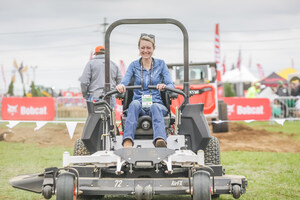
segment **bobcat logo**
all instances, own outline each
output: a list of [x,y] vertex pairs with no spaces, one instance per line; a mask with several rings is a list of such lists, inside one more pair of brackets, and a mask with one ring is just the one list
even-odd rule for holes
[[230,115],[235,112],[234,111],[235,104],[231,104],[233,105],[227,105],[227,109],[228,115]]
[[7,104],[8,105],[7,110],[7,111],[10,115],[14,116],[15,113],[17,113],[17,109],[18,105],[13,105],[15,106]]

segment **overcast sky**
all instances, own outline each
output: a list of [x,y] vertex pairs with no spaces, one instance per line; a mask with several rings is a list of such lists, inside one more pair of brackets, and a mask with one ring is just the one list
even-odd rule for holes
[[[0,92],[6,91],[11,78],[14,58],[18,63],[23,62],[25,66],[37,66],[35,76],[36,85],[54,86],[58,89],[66,89],[70,87],[80,88],[78,80],[90,56],[90,52],[98,45],[103,45],[103,22],[106,17],[109,24],[119,19],[134,18],[173,18],[185,25],[189,35],[189,43],[190,61],[195,62],[215,61],[214,46],[215,23],[220,23],[221,60],[225,59],[226,69],[231,68],[232,64],[236,64],[239,52],[241,49],[242,65],[249,67],[249,62],[253,74],[258,78],[257,63],[261,64],[266,75],[284,68],[291,67],[293,59],[296,70],[300,70],[300,0],[253,0],[249,1],[233,0],[151,0],[25,0],[0,0],[0,66],[3,66],[6,82],[6,88],[1,72],[0,79]],[[164,59],[168,63],[183,62],[183,55],[182,51],[183,45],[181,31],[173,25],[123,25],[116,28],[111,34],[111,58],[117,65],[122,59],[127,66],[138,57],[137,41],[140,34],[144,32],[155,34],[157,48],[153,57]],[[15,85],[16,88],[21,88],[21,83],[18,73]],[[33,69],[29,68],[28,75],[31,80],[33,79]]]

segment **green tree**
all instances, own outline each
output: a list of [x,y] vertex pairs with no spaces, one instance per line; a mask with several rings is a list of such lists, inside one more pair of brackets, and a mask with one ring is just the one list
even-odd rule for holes
[[43,96],[42,92],[41,92],[39,87],[36,87],[33,81],[32,81],[31,85],[30,88],[31,86],[31,91],[32,97],[42,97]]
[[36,90],[34,82],[32,81],[31,85],[30,88],[31,86],[31,91],[32,97],[37,97],[37,90]]
[[9,85],[8,92],[6,92],[10,95],[8,96],[14,96],[14,90],[13,92],[14,88],[14,87],[13,83],[14,84],[13,80],[12,80]]
[[36,89],[38,98],[39,97],[43,97],[44,95],[42,93],[40,88],[38,87]]
[[234,89],[232,85],[233,84],[227,83],[225,83],[224,86],[225,97],[232,97],[236,96]]

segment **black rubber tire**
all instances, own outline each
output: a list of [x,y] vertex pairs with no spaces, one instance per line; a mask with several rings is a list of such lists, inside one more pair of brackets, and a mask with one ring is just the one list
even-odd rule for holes
[[218,199],[220,196],[220,194],[214,194],[210,197],[213,199]]
[[75,176],[71,173],[67,172],[59,175],[56,184],[56,200],[74,200],[76,199],[75,194],[75,188],[76,190],[75,183]]
[[100,200],[105,197],[103,196],[105,195],[98,195],[96,196],[78,196],[77,200]]
[[42,194],[43,195],[45,199],[51,199],[52,195],[52,187],[49,185],[47,185],[43,187]]
[[211,192],[210,194],[211,187],[210,176],[209,172],[205,171],[198,171],[194,173],[193,178],[193,200],[211,200]]
[[220,155],[220,145],[218,139],[215,137],[213,135],[209,142],[207,146],[204,151],[204,155],[205,163],[206,165],[211,164],[217,165],[221,164]]
[[[219,116],[219,120],[226,121],[228,120],[227,109],[227,104],[222,101],[219,101],[218,106]],[[228,122],[224,122],[220,123],[212,123],[212,128],[214,133],[228,132],[229,128],[229,126]]]
[[90,155],[90,153],[84,144],[81,139],[77,139],[74,146],[74,151],[73,155],[75,156]]
[[233,185],[232,190],[233,197],[236,199],[240,198],[241,194],[241,187],[238,185]]

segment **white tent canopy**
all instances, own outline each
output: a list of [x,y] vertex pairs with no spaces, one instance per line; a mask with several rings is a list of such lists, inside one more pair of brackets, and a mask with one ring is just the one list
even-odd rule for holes
[[249,71],[247,67],[243,66],[241,66],[241,70],[237,69],[237,68],[233,70],[225,72],[225,73],[222,77],[222,82],[227,83],[237,83],[250,82],[254,82],[258,81],[258,78],[257,78]]
[[272,101],[276,98],[278,98],[278,94],[277,96],[274,91],[269,87],[267,87],[256,97],[261,98],[269,98],[270,100],[271,101]]

